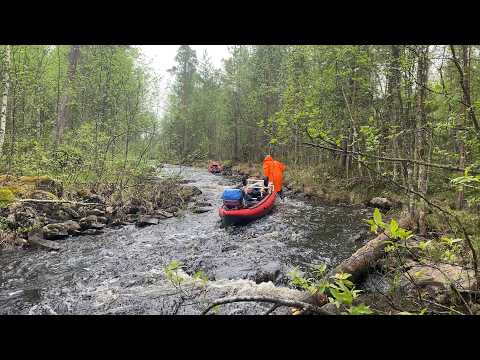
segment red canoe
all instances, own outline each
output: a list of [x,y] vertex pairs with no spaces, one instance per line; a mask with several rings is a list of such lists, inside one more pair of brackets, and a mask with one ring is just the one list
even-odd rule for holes
[[220,163],[216,162],[211,162],[208,166],[208,171],[212,173],[219,173],[223,171],[223,167]]
[[257,219],[265,215],[271,211],[274,205],[276,198],[277,194],[274,190],[272,193],[268,195],[258,203],[251,207],[242,209],[232,210],[228,210],[221,207],[219,210],[219,216],[225,221],[231,223],[241,223],[246,222]]

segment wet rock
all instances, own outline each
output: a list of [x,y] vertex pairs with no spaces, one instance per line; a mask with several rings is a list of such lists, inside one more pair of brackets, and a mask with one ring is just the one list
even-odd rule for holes
[[90,215],[81,219],[80,220],[80,225],[82,230],[89,229],[101,229],[105,227],[104,223],[99,222],[97,216],[93,215]]
[[87,210],[86,214],[87,216],[90,215],[101,216],[105,216],[105,211],[100,210],[96,208],[88,210]]
[[374,207],[376,207],[383,210],[390,210],[394,206],[393,202],[386,198],[382,197],[377,197],[373,198],[367,202],[367,206]]
[[47,239],[53,240],[62,239],[68,237],[68,230],[66,225],[62,223],[57,223],[55,224],[49,224],[45,226],[42,228],[43,234],[43,236]]
[[137,214],[127,214],[125,220],[125,221],[129,223],[133,223],[137,221],[139,217],[139,215]]
[[97,216],[97,221],[101,223],[106,224],[108,222],[108,218],[103,216]]
[[162,218],[170,218],[175,216],[172,213],[161,210],[155,210],[154,214],[157,216],[158,216]]
[[47,240],[42,238],[42,233],[37,231],[38,232],[32,232],[28,234],[28,243],[33,246],[43,248],[49,250],[53,250],[57,251],[61,249],[62,249],[62,247],[58,242]]
[[96,235],[103,234],[103,230],[99,229],[92,228],[84,230],[80,233],[83,235]]
[[350,237],[349,240],[351,242],[359,244],[364,242],[372,234],[366,230],[362,230],[355,234]]
[[179,210],[179,208],[175,206],[172,206],[166,209],[165,210],[170,213],[174,214],[178,212]]
[[281,270],[282,268],[280,263],[278,262],[271,262],[261,267],[257,272],[254,277],[254,281],[258,284],[259,283],[271,281],[272,283],[276,283],[277,281],[281,276]]
[[159,219],[151,216],[143,215],[145,216],[140,216],[136,224],[139,227],[143,227],[153,225],[158,225],[159,221]]
[[49,219],[49,222],[60,222],[72,219],[78,219],[80,216],[78,212],[72,208],[69,204],[53,203],[45,203],[43,204],[36,204],[34,205],[37,211],[43,213]]
[[321,309],[333,315],[340,315],[342,312],[342,308],[337,308],[337,306],[335,304],[331,303],[327,303],[321,307]]
[[138,205],[127,205],[124,210],[126,214],[139,214],[144,213],[146,212],[146,208],[144,206]]
[[238,249],[240,247],[237,245],[230,245],[222,247],[221,251],[224,252],[226,252]]
[[195,186],[185,186],[181,189],[180,194],[183,199],[188,199],[195,196],[202,194],[202,191],[198,188]]
[[114,219],[110,225],[112,227],[119,227],[127,225],[127,223],[119,219],[115,219],[115,221]]
[[204,201],[199,201],[201,202],[197,202],[194,204],[198,207],[211,207],[212,205],[211,203]]
[[468,270],[456,265],[444,264],[437,264],[433,265],[421,265],[413,266],[407,273],[414,279],[416,286],[427,288],[448,288],[450,283],[452,283],[457,287],[461,289],[473,289],[476,284],[473,270]]
[[68,220],[62,223],[66,228],[67,232],[72,235],[76,235],[80,231],[81,227],[78,222],[72,220]]
[[192,212],[198,214],[208,212],[212,210],[212,208],[207,208],[195,207],[191,209]]
[[10,227],[14,229],[22,228],[37,227],[43,225],[42,220],[39,216],[38,212],[34,209],[30,207],[26,206],[22,206],[12,209],[13,212],[9,214],[7,218],[7,223],[8,221]]
[[92,194],[85,197],[85,201],[87,202],[101,204],[105,204],[105,199],[103,196],[95,194]]

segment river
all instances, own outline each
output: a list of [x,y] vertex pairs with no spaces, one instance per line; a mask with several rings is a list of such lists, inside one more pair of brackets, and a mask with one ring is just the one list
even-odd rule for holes
[[[243,226],[222,227],[217,210],[221,203],[220,196],[224,188],[238,183],[238,179],[212,174],[203,169],[165,165],[161,175],[177,174],[202,191],[199,201],[212,204],[212,211],[196,214],[188,210],[178,217],[162,220],[159,225],[141,228],[131,225],[118,229],[109,229],[103,235],[71,237],[61,241],[65,245],[63,251],[51,252],[40,249],[11,250],[0,253],[0,314],[173,314],[199,314],[198,308],[183,299],[181,304],[165,277],[163,269],[172,259],[182,262],[187,275],[200,270],[208,276],[211,282],[220,284],[247,281],[262,282],[262,276],[280,286],[288,285],[287,273],[294,265],[306,270],[312,264],[326,263],[330,268],[340,263],[362,245],[363,241],[356,241],[357,234],[365,231],[365,224],[361,221],[369,216],[370,210],[358,206],[320,205],[296,198],[288,193],[284,200],[278,199],[273,212],[264,218]],[[265,306],[234,304],[225,307],[220,313],[237,314],[254,314],[263,311]],[[212,299],[222,293],[217,291],[209,295]]]

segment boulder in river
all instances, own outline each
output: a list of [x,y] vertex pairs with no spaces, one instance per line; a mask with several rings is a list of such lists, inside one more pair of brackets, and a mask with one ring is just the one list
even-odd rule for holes
[[78,232],[81,228],[81,227],[78,222],[72,220],[68,220],[62,223],[64,224],[66,228],[68,233],[72,235],[77,234],[78,234]]
[[105,224],[99,221],[97,216],[95,215],[90,215],[81,219],[80,220],[80,225],[82,230],[89,229],[103,229],[105,226]]
[[159,217],[162,218],[170,218],[174,216],[172,213],[165,211],[161,210],[157,209],[159,210],[155,210],[154,214]]
[[62,247],[58,242],[52,241],[45,239],[42,238],[42,233],[38,231],[36,231],[28,234],[28,243],[33,246],[40,247],[49,250],[53,250],[57,251],[61,249]]
[[349,241],[353,243],[358,244],[363,243],[371,234],[369,231],[365,230],[360,230],[360,231],[350,237],[349,236]]
[[81,235],[98,235],[103,233],[103,231],[102,229],[88,228],[90,229],[83,230],[81,233]]
[[382,197],[375,197],[368,201],[367,205],[372,207],[376,207],[383,210],[390,210],[394,205],[392,201],[386,198]]
[[191,209],[192,212],[198,214],[208,212],[212,210],[211,206],[210,208],[202,207],[195,207]]
[[65,224],[61,223],[56,223],[54,224],[49,224],[45,226],[42,228],[43,234],[43,236],[47,239],[53,240],[62,239],[68,237],[69,233],[68,232],[68,228]]
[[106,224],[108,222],[108,218],[103,216],[97,216],[97,221],[101,223]]
[[281,276],[281,270],[282,268],[280,263],[278,262],[270,262],[259,269],[255,275],[254,279],[257,284],[259,283],[271,281],[272,283],[276,283]]
[[139,219],[139,215],[137,214],[127,214],[125,221],[129,223],[133,223],[137,221]]
[[174,214],[178,212],[179,210],[179,208],[175,206],[172,206],[170,207],[166,209],[165,208],[166,212]]
[[87,216],[90,215],[101,216],[105,216],[105,211],[100,210],[96,208],[88,210],[87,210],[86,214]]
[[141,216],[140,216],[136,224],[139,227],[143,227],[153,225],[158,225],[159,221],[159,219],[151,216],[143,215]]
[[239,245],[238,245],[232,244],[234,245],[229,245],[223,246],[221,250],[222,252],[226,252],[238,249],[239,247]]
[[183,199],[189,199],[192,197],[202,194],[202,191],[198,188],[195,186],[185,186],[181,188],[180,194]]
[[210,207],[213,205],[209,202],[205,201],[198,201],[194,204],[198,207]]

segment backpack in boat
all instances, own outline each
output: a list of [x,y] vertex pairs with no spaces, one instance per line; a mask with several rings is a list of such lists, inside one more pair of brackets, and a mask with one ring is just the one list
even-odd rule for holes
[[242,207],[243,193],[240,189],[225,189],[222,195],[223,203],[224,207],[227,209],[235,209],[240,208]]

